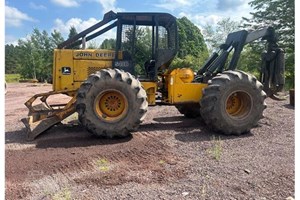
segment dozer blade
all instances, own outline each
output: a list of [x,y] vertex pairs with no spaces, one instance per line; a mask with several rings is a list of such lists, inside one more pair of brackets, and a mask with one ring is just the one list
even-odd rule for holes
[[[20,120],[25,124],[27,135],[27,140],[31,141],[35,139],[39,135],[47,130],[56,124],[57,124],[75,112],[75,104],[76,100],[75,95],[67,104],[63,104],[49,105],[47,102],[47,98],[52,95],[59,94],[61,92],[47,92],[49,93],[44,93],[36,95],[29,99],[25,104],[29,110],[28,117]],[[40,105],[32,106],[33,102],[39,97],[42,102]]]
[[21,119],[21,120],[24,124],[26,128],[27,136],[27,140],[31,141],[33,140],[39,135],[48,129],[61,121],[57,116],[54,116],[32,123],[32,116],[29,116],[31,117]]

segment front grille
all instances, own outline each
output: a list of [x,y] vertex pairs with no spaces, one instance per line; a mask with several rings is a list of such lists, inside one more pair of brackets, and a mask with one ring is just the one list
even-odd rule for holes
[[89,75],[95,73],[97,71],[99,71],[104,68],[98,67],[88,67],[87,74],[88,77]]

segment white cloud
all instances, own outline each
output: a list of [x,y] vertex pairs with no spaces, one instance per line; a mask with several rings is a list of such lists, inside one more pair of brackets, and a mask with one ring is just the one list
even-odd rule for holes
[[7,26],[12,26],[17,27],[21,26],[23,21],[31,21],[33,22],[37,20],[35,20],[27,15],[27,14],[20,11],[16,8],[5,5],[5,22]]
[[66,7],[78,7],[79,5],[79,3],[75,0],[51,0],[53,3],[59,6]]
[[[253,10],[248,4],[249,0],[225,0],[223,1],[219,0],[219,2],[215,2],[215,5],[220,5],[221,1],[222,2],[227,5],[230,1],[231,3],[238,2],[239,2],[238,5],[234,5],[226,7],[222,8],[224,10],[208,9],[207,11],[195,14],[192,12],[185,11],[180,13],[179,16],[180,17],[186,16],[189,19],[201,29],[207,24],[214,26],[220,21],[225,18],[229,18],[234,21],[241,21],[243,16],[244,17],[250,18],[250,14]],[[191,11],[195,9],[194,8],[189,10]]]
[[116,9],[115,6],[115,0],[99,0],[99,1],[103,8],[103,11],[106,12],[111,10],[115,10]]
[[[94,25],[100,21],[94,18],[90,18],[87,20],[83,20],[79,18],[72,18],[65,22],[64,21],[60,19],[56,19],[54,23],[55,24],[51,31],[52,32],[55,30],[59,31],[63,36],[65,38],[67,38],[69,33],[70,28],[73,26],[75,27],[78,33],[79,33]],[[108,31],[100,36],[99,36],[94,40],[90,40],[96,42],[97,44],[101,44],[104,39],[116,38],[116,30],[112,29],[113,30]],[[101,30],[99,29],[100,30],[95,30],[97,31]]]
[[124,11],[124,9],[116,7],[116,0],[93,0],[95,1],[101,4],[101,5],[103,9],[103,13],[105,13],[111,10],[115,12],[120,12]]
[[24,40],[30,39],[30,35],[26,35],[25,37],[17,38],[15,36],[9,35],[5,35],[5,44],[13,44],[14,46],[18,45],[18,41],[21,40],[26,41]]
[[68,34],[71,27],[74,26],[76,29],[78,33],[90,27],[98,22],[99,21],[94,18],[89,18],[89,19],[85,21],[79,18],[72,18],[65,22],[64,21],[60,19],[56,19],[54,22],[55,25],[54,26],[52,30],[56,29],[56,30],[60,32],[64,35],[66,35]]
[[224,18],[223,17],[219,15],[214,14],[204,15],[196,14],[196,15],[184,13],[185,12],[181,12],[179,15],[179,17],[183,17],[184,16],[188,18],[190,20],[197,26],[201,29],[207,24],[214,26],[220,21]]
[[125,10],[121,8],[118,8],[116,5],[116,0],[51,0],[53,3],[59,6],[68,7],[76,7],[80,6],[79,2],[94,2],[98,3],[102,6],[103,10],[103,13],[105,13],[111,10],[117,12],[121,12]]
[[196,0],[159,0],[159,4],[154,6],[170,10],[176,13],[180,13],[176,16],[181,17],[185,16],[189,19],[201,29],[207,24],[214,26],[221,20],[229,17],[232,20],[237,21],[241,21],[243,16],[244,17],[248,18],[252,15],[249,13],[254,11],[248,3],[252,0],[200,0],[202,1]]
[[162,8],[173,11],[180,8],[185,7],[190,7],[196,3],[192,0],[160,0],[160,3],[154,5],[157,7]]
[[29,7],[30,5],[30,8],[37,10],[46,10],[47,9],[44,5],[38,4],[33,3],[35,2],[30,2]]
[[15,37],[11,35],[5,35],[5,44],[10,44],[17,45],[18,43],[18,39]]

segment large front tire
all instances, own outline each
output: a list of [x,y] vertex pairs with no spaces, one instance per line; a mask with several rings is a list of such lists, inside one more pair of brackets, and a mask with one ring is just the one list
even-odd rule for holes
[[92,133],[98,136],[111,138],[116,137],[124,137],[129,135],[131,131],[135,131],[144,118],[147,110],[148,105],[146,92],[142,87],[141,83],[130,74],[121,70],[115,69],[103,69],[89,76],[89,77],[81,86],[78,91],[76,108],[79,115],[80,122]]
[[203,92],[203,96],[200,102],[200,111],[201,115],[208,127],[212,128],[214,131],[221,132],[225,134],[231,134],[238,135],[250,131],[250,129],[257,125],[257,123],[263,116],[263,111],[266,107],[264,101],[266,97],[262,84],[253,76],[241,71],[226,71],[209,80],[208,87],[206,87]]

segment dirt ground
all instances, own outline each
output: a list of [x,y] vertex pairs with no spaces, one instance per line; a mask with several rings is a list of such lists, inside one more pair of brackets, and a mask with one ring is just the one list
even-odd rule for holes
[[[138,131],[133,133],[129,138],[115,140],[101,139],[93,137],[82,127],[73,121],[76,117],[72,116],[62,124],[52,128],[32,142],[27,142],[24,126],[20,119],[27,116],[27,109],[23,103],[34,94],[51,90],[51,85],[18,83],[19,84],[8,84],[8,91],[5,97],[5,164],[6,199],[10,200],[21,199],[156,199],[233,199],[281,200],[294,196],[295,173],[294,108],[289,105],[289,101],[275,101],[270,99],[266,100],[268,106],[264,113],[264,117],[256,128],[252,129],[251,133],[240,136],[228,136],[220,135],[210,131],[199,119],[187,119],[172,106],[158,106],[149,108],[146,119],[141,125]],[[62,101],[66,99],[58,95],[57,100]]]

